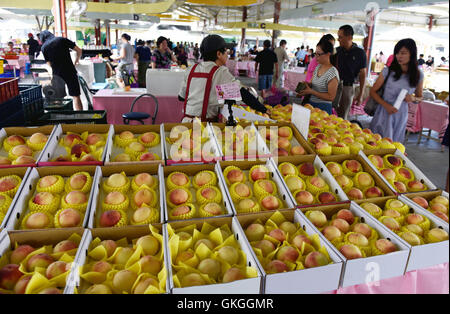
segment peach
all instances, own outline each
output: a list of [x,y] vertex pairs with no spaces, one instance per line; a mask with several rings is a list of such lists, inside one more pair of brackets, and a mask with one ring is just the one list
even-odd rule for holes
[[238,250],[231,246],[225,246],[221,248],[220,248],[218,252],[218,256],[222,259],[227,262],[231,265],[237,264],[239,260],[239,255]]
[[58,180],[58,178],[52,175],[48,175],[50,176],[45,176],[40,179],[39,182],[39,187],[42,188],[46,188],[51,186],[55,184]]
[[115,173],[108,177],[108,178],[106,181],[106,185],[110,187],[117,188],[124,186],[127,182],[127,179],[125,175],[121,173]]
[[351,184],[351,181],[349,177],[345,175],[342,174],[335,177],[336,180],[341,187],[344,188],[350,185],[348,184]]
[[431,244],[432,243],[439,242],[449,240],[449,236],[447,232],[444,230],[440,228],[434,228],[430,230],[427,235],[427,238]]
[[141,152],[145,152],[146,150],[145,146],[138,142],[133,142],[129,144],[128,147],[132,152],[137,152],[137,153]]
[[448,212],[448,210],[446,206],[440,203],[432,203],[430,207],[430,211],[435,212],[441,212],[445,214],[449,213]]
[[78,211],[70,208],[67,208],[60,212],[59,217],[59,224],[64,228],[74,227],[78,226],[81,222],[81,216]]
[[34,251],[34,248],[29,245],[20,245],[12,252],[10,258],[10,262],[13,264],[20,264],[30,253]]
[[88,179],[86,175],[82,173],[78,174],[76,174],[70,178],[69,182],[69,186],[74,190],[80,190],[84,187],[87,182]]
[[155,180],[155,178],[151,175],[148,173],[141,173],[137,175],[136,175],[134,179],[135,184],[139,187],[140,187],[145,184],[146,185],[149,187],[150,187],[154,184]]
[[144,279],[141,279],[139,282],[135,287],[133,291],[134,294],[144,294],[148,287],[153,286],[158,289],[159,289],[159,285],[158,281],[150,277]]
[[11,135],[5,139],[5,142],[9,144],[11,146],[23,145],[27,143],[26,142],[24,138],[22,136],[18,135]]
[[251,179],[255,182],[258,180],[266,179],[269,177],[269,173],[268,173],[266,168],[264,167],[260,167],[253,169],[253,170],[250,174]]
[[116,225],[120,220],[122,217],[121,213],[119,211],[113,210],[109,210],[103,212],[100,217],[99,224],[100,227],[112,227]]
[[339,238],[342,234],[340,230],[337,227],[333,226],[326,226],[322,231],[323,235],[330,241],[335,240],[333,239]]
[[231,281],[241,280],[246,278],[244,273],[240,269],[233,267],[231,268],[229,268],[224,274],[222,282],[224,283],[233,282]]
[[357,233],[350,233],[347,238],[349,242],[356,245],[360,247],[365,247],[369,245],[369,241],[368,240],[363,234]]
[[190,266],[191,267],[196,268],[198,265],[198,260],[195,256],[195,254],[191,251],[183,251],[177,255],[175,262],[176,265],[180,265],[181,262],[186,264]]
[[257,183],[264,191],[270,194],[272,194],[276,191],[274,191],[274,187],[272,183],[272,181],[268,180],[259,180]]
[[40,254],[33,255],[27,262],[27,268],[29,272],[31,272],[35,271],[36,267],[39,267],[46,268],[55,261],[54,258],[49,255],[45,253],[38,253]]
[[183,287],[198,286],[205,285],[206,283],[202,276],[200,274],[196,273],[191,273],[189,274],[188,274],[181,279],[181,286]]
[[284,262],[288,261],[294,263],[295,263],[299,256],[299,254],[297,250],[292,247],[288,246],[285,246],[280,248],[276,255],[276,259]]
[[119,247],[117,251],[117,253],[114,258],[114,262],[115,264],[126,265],[126,264],[132,255],[133,255],[134,251],[132,248],[126,247]]
[[350,226],[348,222],[345,220],[341,218],[337,218],[332,220],[330,225],[335,227],[339,229],[341,232],[345,234],[346,233],[350,230]]
[[86,194],[80,191],[71,191],[65,196],[65,200],[67,204],[83,204],[87,202],[88,200]]
[[41,229],[46,227],[49,225],[50,221],[48,217],[45,213],[39,212],[33,212],[27,219],[25,225],[27,229]]
[[51,279],[65,273],[70,270],[70,263],[68,263],[61,261],[56,261],[51,264],[50,264],[46,270],[46,277],[49,279]]
[[148,153],[145,153],[141,155],[140,154],[139,160],[142,161],[151,161],[158,160],[158,157],[154,154],[150,152],[146,152]]
[[366,198],[370,198],[381,197],[385,194],[384,193],[379,187],[375,186],[373,187],[369,187],[365,192],[365,194]]
[[234,189],[237,195],[241,197],[249,197],[251,193],[251,191],[249,187],[246,184],[242,183],[237,183]]
[[141,237],[137,240],[136,245],[140,246],[144,249],[143,250],[146,255],[154,255],[159,251],[160,247],[159,241],[153,236],[151,235],[147,235]]
[[133,200],[135,204],[137,207],[141,207],[144,203],[146,204],[150,204],[154,201],[154,197],[152,193],[149,189],[144,188],[139,190],[138,190],[134,196]]
[[156,137],[154,133],[152,132],[146,132],[141,135],[141,141],[145,143],[152,143],[155,139]]
[[317,177],[312,177],[310,180],[311,185],[312,185],[320,189],[326,187],[327,185],[327,183],[321,177],[315,176]]
[[1,156],[0,157],[0,165],[10,165],[11,163],[11,159],[10,161],[7,157]]
[[25,145],[17,145],[12,148],[10,152],[14,155],[17,156],[32,156],[33,154],[33,150],[29,147]]
[[415,225],[422,223],[424,220],[423,216],[419,214],[408,214],[406,217],[405,222],[408,224],[417,224]]
[[151,255],[147,255],[142,257],[139,261],[139,263],[141,267],[141,271],[147,273],[153,274],[153,275],[157,276],[161,269],[161,262],[155,257]]
[[203,210],[211,214],[216,216],[222,214],[223,211],[221,206],[219,204],[215,203],[209,203],[204,206]]
[[94,272],[104,273],[105,274],[109,272],[112,268],[111,264],[105,261],[96,261],[92,266],[91,271]]
[[390,181],[391,181],[395,180],[396,176],[396,175],[395,171],[390,168],[383,168],[385,169],[381,169],[380,171],[384,178]]
[[320,228],[324,226],[327,222],[327,218],[325,214],[323,212],[316,210],[310,212],[307,217],[316,227]]
[[368,173],[364,172],[361,172],[357,177],[358,184],[362,187],[369,187],[372,183],[373,185],[373,180],[372,176]]
[[302,250],[303,243],[307,244],[312,245],[312,242],[307,236],[303,235],[296,235],[292,240],[292,244],[298,248],[300,250]]
[[61,290],[60,290],[57,288],[46,288],[42,290],[38,293],[41,294],[62,294]]
[[432,211],[432,212],[434,215],[448,223],[449,223],[449,219],[448,215],[439,211]]
[[48,192],[38,192],[33,199],[33,203],[40,205],[50,205],[54,199],[54,197],[52,193]]
[[397,192],[401,193],[405,193],[407,192],[407,188],[405,184],[402,182],[398,181],[394,181],[394,186],[397,191]]
[[72,162],[72,158],[69,156],[61,156],[57,157],[54,161],[59,162]]
[[403,178],[407,180],[411,180],[412,178],[412,176],[410,172],[407,168],[402,168],[404,167],[398,169],[398,171],[399,175],[403,177]]
[[134,138],[134,134],[132,132],[128,131],[124,131],[119,134],[119,137],[124,140],[130,140]]
[[382,222],[386,227],[395,232],[400,230],[400,226],[399,224],[394,218],[390,217],[385,217]]
[[383,168],[384,164],[384,162],[381,156],[377,155],[371,155],[368,157],[371,162],[378,168]]
[[95,284],[91,286],[85,291],[85,294],[102,294],[100,295],[107,294],[112,294],[112,292],[110,288],[106,285],[102,284]]
[[118,291],[131,293],[131,290],[134,284],[137,279],[137,274],[132,271],[128,270],[121,270],[115,274],[112,282],[113,288]]
[[181,216],[187,214],[191,211],[191,208],[188,206],[183,205],[176,207],[171,211],[171,215],[174,216]]
[[265,256],[266,256],[275,250],[275,247],[273,243],[268,240],[263,239],[255,244],[254,247],[260,249],[264,257]]
[[306,205],[313,204],[314,202],[314,197],[310,192],[306,191],[299,191],[294,195],[296,202],[300,205]]
[[407,230],[412,232],[418,235],[422,236],[424,235],[424,231],[423,230],[420,226],[414,224],[410,224],[405,227]]
[[112,256],[115,251],[117,247],[117,245],[115,241],[111,240],[105,240],[101,241],[100,245],[102,245],[105,249],[108,257]]
[[281,222],[280,229],[286,233],[290,233],[288,234],[292,235],[297,231],[297,227],[292,222],[286,221],[282,223]]
[[209,248],[211,250],[213,250],[215,246],[213,242],[211,240],[207,239],[200,239],[199,241],[198,239],[194,246],[194,248],[196,251],[198,247],[202,244]]
[[54,246],[53,253],[60,253],[72,250],[78,248],[78,244],[73,241],[69,240],[65,240],[61,241]]
[[0,288],[2,288],[8,290],[12,290],[23,274],[19,269],[19,265],[12,264],[8,264],[6,265],[0,269]]
[[32,276],[30,275],[24,275],[26,276],[22,276],[17,282],[14,287],[14,293],[17,294],[25,294],[26,289],[30,280],[31,280]]
[[251,242],[255,241],[259,241],[263,239],[265,232],[265,228],[263,225],[256,223],[252,224],[251,224],[246,228],[245,233],[247,237],[247,239]]
[[411,245],[413,246],[420,245],[421,242],[420,239],[415,233],[411,232],[404,232],[401,234],[401,238],[407,242]]
[[171,202],[175,205],[179,205],[183,204],[187,202],[189,198],[189,195],[186,190],[182,189],[174,189],[170,191],[169,191],[168,195]]
[[291,155],[305,155],[306,153],[305,149],[301,146],[293,146],[290,151]]
[[342,174],[342,169],[341,171],[340,165],[334,162],[330,162],[326,164],[327,168],[334,177],[335,175],[335,177]]
[[372,215],[381,214],[382,212],[381,208],[379,208],[376,204],[370,203],[364,203],[360,205],[361,207]]
[[322,253],[318,251],[315,251],[308,254],[305,259],[305,267],[307,268],[311,268],[315,267],[324,266],[328,264],[328,258]]
[[288,267],[287,266],[284,262],[277,260],[273,260],[267,264],[265,270],[269,273],[279,273],[289,271]]
[[394,167],[398,167],[402,165],[402,159],[396,156],[395,156],[392,155],[387,157],[387,161]]
[[86,144],[91,145],[95,145],[101,141],[104,140],[102,135],[96,133],[92,133],[88,135],[86,139]]
[[359,248],[356,246],[352,244],[345,244],[339,250],[346,259],[350,260],[354,259],[361,258],[363,257],[361,252]]
[[231,184],[244,181],[245,176],[244,178],[244,174],[241,170],[235,169],[233,169],[227,173],[227,178],[230,183]]
[[347,169],[356,174],[357,173],[361,171],[362,171],[362,167],[358,160],[346,160],[348,161],[344,162],[344,165]]
[[379,250],[384,254],[390,253],[398,250],[395,244],[390,241],[386,239],[378,239],[375,243],[376,248]]
[[370,238],[372,234],[372,230],[369,225],[368,225],[365,223],[358,223],[354,225],[352,229],[353,232],[359,233],[363,235],[368,239]]
[[126,201],[126,198],[124,194],[120,192],[116,191],[115,191],[108,193],[103,201],[107,204],[113,205],[117,205],[121,204]]
[[283,126],[278,129],[278,136],[283,137],[288,137],[292,134],[292,130],[291,128],[287,126]]
[[125,153],[121,153],[119,154],[114,158],[114,162],[128,162],[132,161],[132,160],[131,156]]
[[337,211],[336,219],[337,218],[343,219],[347,221],[349,225],[352,225],[355,219],[353,214],[350,210],[344,209]]
[[206,258],[200,262],[197,268],[200,272],[207,275],[211,278],[216,279],[220,273],[221,269],[221,264],[217,260],[210,258]]
[[299,177],[293,176],[292,176],[285,178],[285,180],[286,184],[291,192],[299,190],[303,190],[305,187],[303,182]]
[[294,165],[290,163],[282,163],[279,168],[280,172],[282,175],[284,177],[288,175],[296,175],[296,169]]
[[266,210],[274,210],[278,209],[283,205],[281,204],[280,204],[278,200],[275,196],[269,195],[267,196],[266,196],[262,199],[261,200],[261,206]]
[[78,159],[82,154],[83,152],[87,154],[90,152],[88,146],[84,144],[75,144],[71,149],[71,155],[75,155]]
[[281,242],[285,241],[286,239],[286,234],[283,230],[279,229],[273,229],[273,230],[269,232],[269,236],[270,236]]
[[337,200],[333,193],[327,192],[321,192],[317,197],[320,203],[329,203],[336,202]]
[[214,179],[213,175],[211,173],[205,172],[201,172],[194,177],[194,181],[197,186],[201,187],[210,182]]
[[82,141],[81,136],[77,134],[73,133],[72,133],[64,136],[64,145],[70,147],[71,147],[75,139],[79,141]]
[[14,162],[15,165],[22,165],[35,164],[36,160],[33,157],[29,156],[19,156]]
[[290,148],[291,144],[289,140],[285,138],[281,137],[279,137],[278,140],[278,147],[288,151]]
[[309,162],[307,162],[300,165],[299,170],[300,173],[306,176],[313,176],[315,173],[315,169],[313,164]]
[[352,188],[347,192],[347,196],[348,196],[350,200],[359,200],[364,199],[364,196],[361,190],[357,188]]

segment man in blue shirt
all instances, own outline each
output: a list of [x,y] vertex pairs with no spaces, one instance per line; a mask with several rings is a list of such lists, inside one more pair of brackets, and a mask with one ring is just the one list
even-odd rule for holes
[[137,43],[137,47],[135,53],[135,58],[137,59],[138,67],[138,79],[139,87],[145,88],[146,86],[146,72],[150,64],[152,55],[151,51],[149,47],[145,45],[145,42],[141,40],[140,39]]
[[307,52],[304,48],[303,44],[300,49],[296,54],[296,58],[298,62],[297,66],[302,67],[306,66],[305,65],[305,59]]

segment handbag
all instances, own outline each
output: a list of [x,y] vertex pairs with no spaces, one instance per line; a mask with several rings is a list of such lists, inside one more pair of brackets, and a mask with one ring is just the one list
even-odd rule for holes
[[[370,96],[364,108],[365,113],[369,115],[370,116],[374,116],[376,110],[379,104],[371,97]],[[382,98],[383,98],[385,86],[390,74],[390,67],[386,78],[383,83],[382,87],[377,91],[377,94]]]

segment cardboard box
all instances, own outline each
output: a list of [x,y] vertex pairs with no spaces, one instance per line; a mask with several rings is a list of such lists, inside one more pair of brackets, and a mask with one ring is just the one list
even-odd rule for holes
[[55,126],[43,126],[41,127],[10,127],[4,128],[0,130],[0,156],[8,157],[8,153],[5,149],[2,144],[4,140],[8,137],[12,135],[19,135],[23,137],[27,140],[35,133],[42,133],[48,136],[47,142],[43,149],[38,151],[34,151],[33,157],[37,161],[31,164],[17,165],[0,165],[0,169],[3,168],[26,167],[33,167],[37,166],[37,162],[41,157],[44,150],[46,146],[48,146],[51,141],[52,136],[55,129]]
[[[398,240],[402,241],[410,250],[410,254],[406,270],[406,272],[419,269],[425,268],[439,264],[449,262],[449,240],[436,243],[432,243],[416,246],[412,246],[395,234]],[[410,213],[417,213],[423,215],[429,219],[431,223],[430,229],[437,227],[437,228],[441,228],[448,233],[449,229],[448,224],[442,222],[431,213],[417,205],[411,204],[404,199],[406,198],[402,195],[397,198],[410,207]],[[383,209],[387,200],[398,197],[386,197],[371,201]],[[359,204],[362,202],[356,202]]]
[[[442,190],[438,190],[436,191],[432,191],[422,192],[403,194],[401,195],[401,199],[411,207],[417,205],[413,200],[412,202],[412,198],[417,197],[422,197],[426,199],[429,202],[435,198],[435,197],[440,196],[447,197],[445,198],[449,199],[449,193],[446,192]],[[439,221],[444,224],[448,224],[449,223],[435,215],[427,208],[426,210],[431,214]],[[419,206],[421,209],[420,205]],[[448,212],[447,215],[448,217]]]
[[[165,164],[164,153],[165,155],[165,144],[166,142],[164,138],[165,137],[160,134],[164,134],[162,125],[113,125],[112,130],[111,143],[107,147],[105,163],[106,166],[111,165],[134,165],[157,164]],[[119,134],[124,131],[128,131],[132,132],[137,140],[138,136],[144,133],[149,132],[154,132],[160,135],[160,143],[154,147],[146,148],[146,151],[156,154],[160,157],[160,160],[148,161],[120,162],[115,162],[114,159],[118,154],[125,152],[125,149],[116,145],[114,140],[115,136]]]
[[[166,219],[166,222],[169,221],[169,210],[167,201],[167,197],[168,189],[165,183],[168,176],[173,172],[182,172],[189,176],[190,180],[191,180],[190,191],[192,195],[192,199],[196,201],[196,189],[192,185],[192,180],[195,175],[200,172],[207,170],[215,172],[217,179],[217,183],[216,187],[219,189],[222,194],[222,201],[220,205],[225,209],[225,214],[219,216],[211,217],[212,218],[231,216],[234,214],[232,207],[232,203],[228,197],[227,192],[226,185],[224,182],[222,172],[217,168],[216,164],[205,164],[203,165],[191,165],[188,167],[179,165],[177,166],[169,166],[163,167],[163,171],[162,180],[164,183],[164,187],[162,190],[162,199],[164,203],[164,211]],[[197,203],[193,201],[192,204],[196,207],[197,213],[200,207]],[[209,218],[202,218],[197,216],[193,219],[211,219]]]
[[[283,162],[289,162],[297,167],[301,164],[307,162],[313,163],[313,164],[317,171],[319,176],[326,181],[330,188],[330,191],[336,194],[338,198],[338,203],[348,203],[349,201],[348,197],[336,181],[320,158],[316,155],[306,155],[302,156],[292,156],[284,157]],[[320,206],[325,204],[299,205],[298,205],[293,195],[289,190],[284,179],[279,171],[277,171],[278,175],[286,189],[291,200],[295,205],[298,208],[314,206]],[[278,170],[278,164],[276,166],[277,170]],[[279,165],[281,162],[279,160]]]
[[[146,172],[155,177],[158,181],[158,190],[155,190],[156,194],[158,197],[158,202],[157,202],[160,215],[160,223],[165,221],[163,206],[164,198],[161,187],[165,184],[164,183],[161,178],[162,172],[162,168],[161,164],[154,164],[148,165],[149,164],[136,167],[135,165],[113,166],[108,166],[98,167],[98,171],[97,171],[93,186],[92,199],[92,203],[87,223],[87,228],[99,228],[98,223],[102,210],[102,201],[107,193],[104,192],[102,186],[104,180],[111,175],[117,173],[125,172],[130,181],[130,183],[135,175]],[[133,212],[134,212],[130,205],[126,212],[128,220],[128,224],[130,224],[130,218]],[[133,192],[130,186],[130,190],[127,195],[130,198]]]
[[[168,254],[169,276],[171,291],[174,294],[258,294],[261,292],[262,276],[252,253],[252,251],[245,239],[245,235],[242,230],[236,217],[223,217],[219,218],[211,218],[207,220],[185,221],[172,222],[164,225],[165,229],[169,225],[175,230],[194,224],[195,224],[199,230],[205,222],[216,227],[219,227],[223,225],[228,225],[232,231],[241,248],[245,254],[247,259],[247,266],[255,268],[258,274],[257,278],[251,278],[235,281],[228,283],[222,283],[199,286],[195,286],[182,288],[175,288],[173,280],[173,273],[171,255],[169,250]],[[166,230],[166,247],[169,247],[169,235]]]
[[[40,178],[49,175],[61,175],[65,181],[72,175],[78,172],[84,171],[89,173],[92,177],[93,181],[91,190],[88,196],[88,202],[83,221],[82,227],[87,226],[88,219],[94,193],[95,178],[97,173],[97,168],[94,166],[81,166],[79,167],[55,167],[35,168],[31,168],[26,180],[23,184],[23,188],[20,193],[11,211],[7,224],[5,228],[9,231],[13,232],[34,231],[32,230],[23,230],[20,225],[22,220],[30,211],[28,205],[29,199],[35,195],[36,186]],[[42,229],[46,231],[50,229]]]
[[[0,256],[4,255],[8,251],[14,249],[16,243],[22,245],[26,244],[36,248],[48,245],[55,245],[60,242],[69,239],[72,234],[78,234],[81,239],[83,238],[84,228],[69,228],[67,229],[60,229],[44,230],[24,232],[14,233],[9,233],[4,229],[0,234]],[[66,285],[64,292],[65,294],[71,278],[72,277],[72,273],[76,266],[76,254],[70,272],[67,276],[66,281]],[[82,244],[82,239],[77,250],[77,254],[79,253]]]
[[30,173],[32,168],[26,168],[22,167],[20,168],[16,168],[0,169],[0,178],[10,175],[16,175],[22,178],[22,181],[17,191],[12,199],[12,201],[9,207],[5,212],[5,216],[3,220],[3,221],[0,222],[0,230],[5,229],[8,224],[9,219],[17,201],[22,195],[22,191],[23,189],[26,185],[27,179]]
[[[295,204],[292,200],[289,195],[290,194],[288,190],[284,184],[272,159],[267,160],[247,161],[238,161],[234,162],[230,161],[222,161],[217,164],[218,170],[222,175],[223,184],[226,188],[227,198],[230,200],[230,204],[232,208],[234,215],[242,215],[236,210],[236,205],[232,200],[230,192],[225,180],[223,176],[223,172],[226,167],[231,166],[235,166],[242,170],[248,179],[248,173],[251,168],[256,165],[265,165],[269,169],[270,173],[270,180],[274,181],[277,187],[278,192],[276,196],[282,201],[284,206],[281,209],[295,208]],[[251,190],[253,190],[253,184],[248,180],[246,180],[246,184],[248,185]],[[253,195],[252,199],[258,203],[258,199]]]
[[[98,237],[103,240],[113,240],[115,241],[126,238],[130,244],[132,240],[140,238],[141,236],[150,235],[151,233],[148,225],[144,225],[140,226],[130,226],[115,228],[97,228],[86,230],[83,236],[81,244],[76,256],[76,266],[73,270],[67,284],[65,293],[72,294],[75,292],[75,287],[80,293],[80,290],[84,289],[84,281],[80,276],[80,269],[86,262],[89,258],[87,255],[91,241]],[[152,226],[159,230],[164,242],[166,237],[165,233],[165,229],[162,224],[152,224]],[[167,246],[163,245],[164,266],[168,269],[167,250]],[[166,293],[169,293],[169,278],[167,275],[166,286]]]
[[236,155],[235,151],[230,156],[230,153],[226,151],[223,151],[223,144],[226,136],[230,136],[229,132],[230,133],[236,129],[233,127],[227,127],[226,124],[220,123],[210,123],[217,146],[221,155],[225,161],[232,160],[250,160],[270,158],[272,155],[269,150],[262,138],[257,131],[256,127],[251,123],[239,123],[238,126],[244,127],[244,130],[255,132],[256,141],[248,143],[247,147],[249,152],[243,154],[245,155]]
[[[171,151],[172,145],[168,141],[169,136],[172,129],[176,126],[184,127],[190,130],[193,130],[193,123],[168,123],[161,125],[165,132],[161,131],[164,136],[165,144],[165,157],[167,165],[175,165],[198,164],[213,163],[218,160],[222,160],[222,156],[218,148],[211,128],[210,127],[209,123],[202,123],[205,129],[202,133],[209,138],[206,142],[201,144],[201,148],[207,152],[213,153],[211,158],[196,157],[192,157],[188,160],[176,160],[172,159],[171,155]],[[179,145],[175,146],[178,147]]]
[[319,210],[323,212],[327,215],[328,220],[341,209],[347,209],[351,211],[355,217],[360,217],[360,221],[367,224],[378,232],[380,238],[384,238],[389,240],[397,246],[398,251],[382,255],[356,259],[351,260],[347,260],[331,242],[326,240],[345,263],[341,280],[341,286],[344,287],[360,284],[366,284],[384,279],[400,276],[404,275],[409,255],[409,248],[398,236],[383,225],[368,213],[361,208],[356,203],[352,202],[347,204],[326,206],[307,208],[302,208],[303,213],[309,210]]
[[[71,166],[94,165],[103,165],[108,149],[108,145],[111,145],[112,141],[112,132],[113,127],[112,125],[90,124],[60,124],[55,129],[53,134],[51,143],[48,144],[42,153],[41,157],[38,161],[38,167],[47,166]],[[86,131],[90,133],[94,133],[107,134],[107,140],[102,152],[101,160],[97,161],[77,162],[61,162],[51,161],[61,155],[64,156],[68,156],[66,149],[59,144],[60,139],[68,132],[71,132],[81,134]]]
[[[396,191],[394,187],[384,178],[376,167],[372,164],[368,158],[369,155],[379,155],[383,157],[384,155],[391,154],[395,155],[399,157],[405,162],[402,163],[414,173],[415,179],[421,182],[427,186],[427,191],[432,190],[436,190],[437,188],[414,163],[401,152],[397,148],[396,150],[392,149],[377,149],[375,150],[365,150],[360,154],[368,163],[372,168],[379,176],[391,189],[391,190]],[[397,191],[396,194],[400,194]]]
[[[326,292],[335,290],[339,287],[339,283],[343,266],[343,261],[333,249],[320,232],[318,232],[300,211],[292,210],[284,210],[280,211],[287,220],[295,223],[299,223],[308,235],[319,234],[320,243],[326,248],[333,263],[328,265],[324,266],[274,274],[267,274],[252,248],[252,253],[263,276],[263,293],[268,294],[298,294],[302,293],[309,294]],[[239,222],[243,234],[248,225],[259,219],[265,223],[275,212],[262,212],[260,213],[242,215],[235,217]],[[251,248],[250,243],[245,236],[246,245]]]
[[[342,163],[346,160],[356,160],[362,165],[363,171],[369,173],[375,181],[375,186],[379,187],[384,192],[384,196],[394,196],[396,195],[395,191],[391,189],[390,185],[386,184],[385,180],[381,178],[382,176],[380,172],[376,172],[372,167],[368,161],[362,155],[361,151],[359,155],[331,155],[333,156],[319,157],[325,165],[329,162],[338,162],[342,167]],[[369,203],[371,198],[366,199]]]

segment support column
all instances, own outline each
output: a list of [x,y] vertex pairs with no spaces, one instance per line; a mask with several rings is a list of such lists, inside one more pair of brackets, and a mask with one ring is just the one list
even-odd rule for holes
[[95,42],[96,46],[102,45],[101,44],[101,34],[100,23],[100,19],[96,19],[95,22]]
[[433,17],[434,19],[433,15],[430,15],[428,18],[428,30],[431,31],[432,31],[433,25]]
[[364,40],[363,44],[366,54],[368,68],[367,75],[370,76],[372,64],[371,60],[372,54],[372,50],[374,39],[377,16],[379,12],[375,11],[376,10],[372,10],[367,12],[366,13],[366,27],[368,35]]
[[105,26],[106,38],[106,46],[110,47],[111,45],[111,39],[110,24],[110,20],[105,20],[104,22]]
[[67,28],[65,10],[65,0],[53,0],[52,14],[53,14],[55,22],[55,34],[56,36],[67,37]]
[[[280,0],[276,0],[274,3],[274,24],[278,24],[279,22],[281,7],[281,2]],[[277,37],[278,35],[278,31],[274,30],[273,29],[272,38],[272,48],[275,48],[276,44]]]
[[[119,41],[118,29],[116,28],[115,33],[116,40],[115,43],[117,45]],[[118,24],[118,20],[115,20],[115,23],[117,27]]]
[[[246,28],[242,28],[241,41],[240,50],[241,54],[243,54],[245,50],[245,44],[246,32]],[[242,22],[246,22],[247,18],[247,7],[243,7],[243,11]]]

